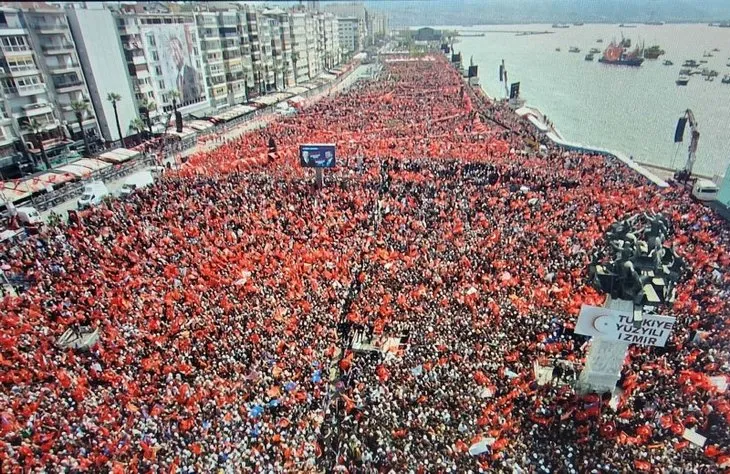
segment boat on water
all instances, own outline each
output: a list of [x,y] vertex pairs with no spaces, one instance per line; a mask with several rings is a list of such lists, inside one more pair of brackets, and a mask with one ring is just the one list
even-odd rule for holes
[[590,53],[585,56],[585,61],[593,61],[595,56],[591,53]]
[[630,66],[637,67],[642,65],[644,61],[642,48],[637,46],[633,51],[629,52],[627,48],[621,45],[621,43],[618,44],[613,40],[603,53],[603,55],[598,61],[605,64]]
[[708,58],[713,57],[713,54],[710,52],[705,51],[703,54],[704,59],[705,58]]
[[691,75],[692,72],[691,69],[687,68],[681,68],[679,72],[680,75]]
[[699,66],[699,64],[697,61],[693,60],[686,60],[683,65],[683,67],[687,67],[694,68]]
[[582,22],[577,22],[572,25],[576,26],[584,26],[584,23]]
[[730,74],[725,74],[722,79],[721,82],[724,84],[730,84]]
[[555,49],[555,51],[560,52],[561,51],[561,47],[560,49],[559,47]]
[[553,23],[552,28],[561,29],[565,29],[570,27],[570,25],[566,24],[554,24]]
[[680,75],[676,81],[675,80],[676,85],[681,86],[686,86],[688,83],[690,79],[689,76],[684,75]]
[[713,47],[712,52],[720,52],[720,49],[718,48],[714,48]]
[[706,64],[709,62],[706,60],[700,60],[699,63],[702,64]]
[[603,39],[598,39],[597,38],[596,43],[603,43]]
[[670,60],[665,60],[663,63],[664,66],[672,66],[674,63]]
[[656,26],[661,26],[665,25],[665,22],[661,21],[648,21],[650,22],[646,22],[645,25]]
[[623,24],[623,23],[619,25],[619,27],[628,28],[634,28],[638,27],[636,25],[628,24]]
[[666,53],[665,52],[659,45],[654,45],[644,50],[644,58],[649,59],[656,59],[660,56]]
[[712,76],[706,76],[705,79],[705,81],[711,82],[714,81],[714,77]]
[[601,50],[597,48],[591,48],[589,51],[589,53],[594,54],[600,54],[601,52]]
[[581,52],[580,48],[573,46],[574,47],[570,47],[569,50],[570,53],[579,53]]

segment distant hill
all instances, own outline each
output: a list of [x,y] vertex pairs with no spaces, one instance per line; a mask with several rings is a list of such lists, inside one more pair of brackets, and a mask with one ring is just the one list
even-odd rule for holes
[[392,1],[365,1],[366,7],[388,13],[391,27],[425,25],[466,25],[484,24],[578,22],[641,22],[654,21],[677,22],[704,22],[730,20],[730,0],[511,0],[412,0]]

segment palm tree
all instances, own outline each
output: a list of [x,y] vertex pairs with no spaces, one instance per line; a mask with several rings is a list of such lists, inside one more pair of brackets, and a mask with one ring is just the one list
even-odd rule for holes
[[84,155],[87,156],[89,155],[89,146],[87,137],[85,131],[83,127],[83,122],[84,116],[89,110],[89,105],[85,97],[79,101],[75,101],[71,103],[71,108],[75,115],[78,125],[83,138],[84,144]]
[[46,169],[50,170],[52,166],[48,158],[44,147],[42,138],[41,134],[45,131],[44,125],[40,123],[37,119],[32,119],[27,124],[25,128],[32,133],[35,140],[41,152],[42,158]]
[[177,102],[180,97],[180,92],[177,90],[173,90],[170,92],[170,96],[173,103],[173,113],[177,113]]
[[138,117],[135,117],[130,123],[130,128],[136,131],[140,136],[144,133],[145,129],[145,124],[143,120]]
[[146,99],[144,99],[140,104],[140,111],[143,113],[145,122],[148,128],[150,136],[152,135],[152,125],[150,117],[150,113],[157,109],[156,102]]
[[[177,102],[180,97],[180,94],[178,90],[173,90],[170,92],[170,96],[173,104],[173,114],[175,119],[175,123],[176,129],[178,124],[177,117]],[[168,118],[168,124],[166,124],[166,129],[169,125],[169,116]]]
[[109,92],[107,95],[107,100],[111,102],[113,107],[116,123],[117,129],[120,139],[122,147],[125,147],[124,140],[121,130],[120,124],[117,107],[117,102],[121,100],[121,95],[114,92]]
[[300,55],[297,51],[292,54],[292,58],[294,73],[294,81],[296,87],[298,82],[297,77],[297,62],[299,61]]

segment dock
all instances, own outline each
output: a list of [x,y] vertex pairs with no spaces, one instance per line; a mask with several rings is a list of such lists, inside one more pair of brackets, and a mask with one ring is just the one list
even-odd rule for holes
[[524,106],[516,110],[517,114],[526,119],[542,132],[555,144],[566,149],[601,155],[615,158],[622,162],[631,169],[642,175],[659,187],[664,188],[669,187],[669,183],[622,152],[574,143],[564,139],[554,126],[548,126],[541,111],[533,107]]

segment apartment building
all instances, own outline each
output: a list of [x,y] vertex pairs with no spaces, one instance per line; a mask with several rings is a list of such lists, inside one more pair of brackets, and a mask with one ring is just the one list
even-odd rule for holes
[[368,32],[375,37],[384,37],[388,35],[389,28],[388,24],[388,20],[387,16],[381,13],[368,13]]
[[292,64],[295,80],[295,84],[309,80],[309,68],[308,61],[309,57],[307,47],[307,30],[306,23],[307,13],[303,12],[294,12],[290,14],[290,32],[292,44]]
[[209,96],[214,104],[227,96],[227,89],[221,44],[217,26],[210,29],[215,31],[215,35],[206,36],[204,45],[194,15],[188,12],[174,13],[140,12],[123,7],[114,13],[136,99],[138,106],[147,100],[156,103],[156,109],[151,115],[151,120],[159,120],[164,129],[175,107],[185,115],[210,109]]
[[364,41],[364,34],[361,23],[358,18],[354,17],[337,17],[338,25],[338,29],[339,43],[341,48],[344,53],[353,53],[359,51],[365,46]]
[[[139,116],[135,94],[127,68],[127,53],[133,59],[133,50],[123,49],[119,35],[112,34],[117,28],[114,17],[108,9],[99,8],[95,9],[68,9],[67,14],[83,73],[86,79],[91,103],[96,114],[100,130],[104,139],[113,143],[124,137],[139,133],[130,127],[131,122]],[[109,93],[117,94],[120,100],[113,104],[107,98]],[[119,129],[116,123],[117,116],[119,120]]]
[[[11,174],[33,171],[23,158],[29,158],[34,162],[41,162],[41,142],[46,155],[50,160],[67,152],[70,145],[82,141],[81,126],[91,142],[98,140],[97,123],[93,113],[84,113],[80,127],[72,106],[74,102],[88,101],[89,94],[69,26],[65,11],[42,3],[10,3],[0,9],[0,79],[3,111],[0,120],[2,132],[1,142],[0,168]],[[29,129],[31,123],[40,124],[40,129],[33,131]]]

